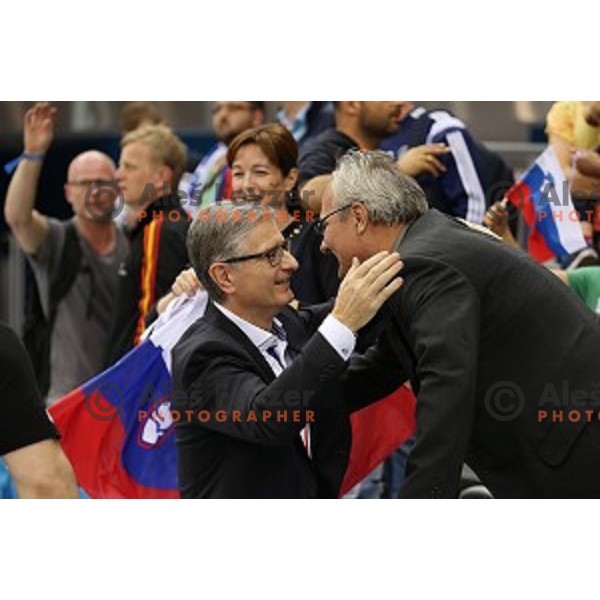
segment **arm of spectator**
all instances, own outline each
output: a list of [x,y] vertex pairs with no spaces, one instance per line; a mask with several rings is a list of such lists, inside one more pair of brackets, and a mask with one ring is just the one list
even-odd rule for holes
[[435,144],[427,144],[411,148],[404,153],[397,161],[398,168],[407,175],[414,177],[423,174],[428,174],[432,176],[437,177],[448,171],[446,167],[437,157],[446,154],[451,150],[443,143],[437,143]]
[[[592,151],[577,151],[569,141],[560,135],[549,133],[549,143],[554,149],[564,174],[571,184],[572,193],[577,191],[581,192],[588,193],[593,189],[592,186],[597,182],[594,178],[600,178],[600,172],[595,170],[600,167],[600,156]],[[598,155],[598,162],[589,160],[592,154]]]
[[577,171],[585,177],[600,179],[600,155],[598,152],[591,150],[585,150],[581,151],[575,151],[574,160]]
[[303,207],[307,210],[311,210],[316,214],[320,214],[321,210],[323,195],[332,178],[331,173],[314,177],[305,183],[300,190],[300,199]]
[[184,294],[188,295],[188,297],[193,296],[196,291],[203,288],[192,267],[181,272],[177,277],[171,288],[171,291],[165,296],[159,300],[156,307],[158,315],[162,314],[173,300]]
[[501,201],[496,203],[488,209],[484,217],[484,225],[489,228],[492,232],[498,236],[508,245],[519,248],[520,247],[517,241],[514,237],[508,224],[509,218],[507,207],[508,200],[504,199]]
[[76,481],[71,465],[56,440],[44,440],[5,454],[3,458],[16,485],[20,499],[51,498],[78,498],[78,493]]
[[[598,180],[587,176],[583,173],[579,171],[579,167],[577,159],[573,160],[576,151],[572,143],[560,135],[548,131],[548,139],[555,151],[560,165],[566,178],[570,182],[571,195],[575,198],[598,193]],[[591,236],[593,233],[592,223],[581,220],[581,226],[584,236]],[[587,165],[583,164],[584,172]]]
[[440,157],[448,170],[439,176],[440,186],[452,209],[452,214],[472,223],[482,224],[486,208],[486,199],[484,186],[476,166],[479,161],[479,151],[475,142],[468,130],[459,128],[440,132],[435,138],[436,142],[446,144],[449,153]]
[[5,219],[23,250],[29,254],[35,254],[41,246],[49,230],[47,218],[34,209],[35,196],[43,164],[42,157],[47,151],[54,137],[54,130],[57,114],[56,110],[47,103],[39,103],[26,112],[24,123],[24,154],[13,176],[7,193],[4,211]]

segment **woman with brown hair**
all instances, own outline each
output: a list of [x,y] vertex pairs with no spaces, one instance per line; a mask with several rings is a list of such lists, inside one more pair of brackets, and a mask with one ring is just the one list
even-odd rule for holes
[[[337,259],[331,254],[324,254],[320,252],[321,237],[316,228],[317,215],[303,209],[299,200],[297,186],[299,171],[297,167],[298,147],[291,133],[284,127],[278,124],[269,124],[247,130],[236,137],[230,144],[227,155],[228,164],[231,170],[231,184],[225,200],[256,202],[268,205],[276,211],[276,219],[284,237],[289,243],[290,252],[298,261],[299,267],[292,276],[291,285],[297,301],[303,306],[322,303],[336,296],[339,284]],[[192,268],[182,272],[176,279],[169,294],[158,302],[156,313],[161,314],[174,299],[184,294],[191,297],[200,285]],[[157,315],[153,313],[146,323],[151,323]]]
[[315,226],[317,216],[309,211],[304,211],[298,198],[297,183],[299,172],[297,167],[298,149],[294,138],[286,128],[278,124],[270,124],[245,131],[236,137],[229,146],[227,158],[232,175],[233,200],[256,201],[275,209],[277,222],[284,237],[290,243],[290,251],[301,265],[292,278],[292,288],[298,301],[304,305],[321,303],[335,296],[339,285],[337,260],[331,254],[323,255],[320,250],[321,238]]

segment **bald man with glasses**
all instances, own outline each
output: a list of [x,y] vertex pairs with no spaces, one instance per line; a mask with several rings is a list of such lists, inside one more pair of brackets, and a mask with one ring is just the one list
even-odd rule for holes
[[210,299],[206,312],[184,335],[173,351],[173,408],[180,416],[176,426],[180,490],[183,498],[302,498],[335,496],[338,491],[327,470],[326,448],[332,448],[330,436],[341,435],[345,416],[332,389],[333,384],[345,370],[355,345],[355,335],[402,284],[397,275],[401,267],[398,254],[381,253],[360,266],[357,260],[342,283],[334,306],[317,307],[299,314],[288,306],[294,297],[289,280],[299,264],[289,252],[271,210],[258,206],[235,206],[228,203],[208,209],[208,218],[193,225],[188,236],[188,249],[191,262]]
[[111,158],[96,150],[87,151],[75,157],[70,164],[64,189],[66,198],[74,213],[73,219],[62,221],[42,214],[35,209],[36,194],[45,158],[54,138],[57,112],[49,103],[40,102],[27,111],[24,120],[24,150],[7,192],[4,210],[5,218],[18,244],[25,254],[34,272],[42,311],[50,329],[49,351],[34,353],[31,348],[48,347],[36,333],[41,330],[40,323],[32,323],[30,350],[41,390],[50,404],[102,371],[117,290],[118,270],[128,253],[128,242],[111,219],[118,189],[115,179],[115,165]]

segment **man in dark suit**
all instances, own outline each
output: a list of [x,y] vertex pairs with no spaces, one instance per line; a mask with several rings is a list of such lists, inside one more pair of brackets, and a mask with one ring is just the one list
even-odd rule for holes
[[505,247],[500,241],[436,210],[429,210],[421,188],[398,171],[391,158],[380,152],[354,152],[341,159],[324,199],[321,226],[324,231],[322,250],[331,250],[338,258],[342,276],[353,256],[363,260],[381,250],[397,248],[404,263],[404,286],[381,311],[387,325],[376,346],[351,369],[353,394],[368,396],[371,390],[364,388],[375,373],[382,394],[387,372],[410,376],[417,398],[417,440],[410,457],[400,497],[456,497],[462,463],[467,462],[496,497],[577,497],[600,496],[600,423],[598,417],[600,394],[600,324],[597,317],[558,279],[519,250]]
[[[289,252],[276,222],[276,213],[260,206],[234,206],[226,203],[208,208],[204,220],[193,225],[188,238],[188,252],[197,275],[212,300],[205,315],[188,330],[173,351],[173,409],[181,414],[176,427],[180,490],[183,498],[295,498],[335,496],[343,475],[335,454],[346,452],[345,415],[332,392],[333,383],[345,369],[355,344],[355,333],[374,316],[384,302],[399,288],[401,281],[395,277],[401,266],[397,254],[381,253],[359,266],[357,261],[349,270],[329,316],[317,309],[298,316],[287,306],[293,299],[289,278],[299,265]],[[338,447],[322,434],[325,427],[339,443]]]

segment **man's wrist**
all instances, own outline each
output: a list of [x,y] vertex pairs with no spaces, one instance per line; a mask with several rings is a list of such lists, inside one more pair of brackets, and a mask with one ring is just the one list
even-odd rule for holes
[[343,360],[347,361],[354,350],[356,342],[356,338],[352,330],[343,323],[331,313],[323,322],[319,328],[319,332],[323,335],[330,345],[333,347]]
[[32,152],[25,150],[21,155],[21,159],[25,160],[36,161],[41,161],[45,159],[46,153],[47,152]]

